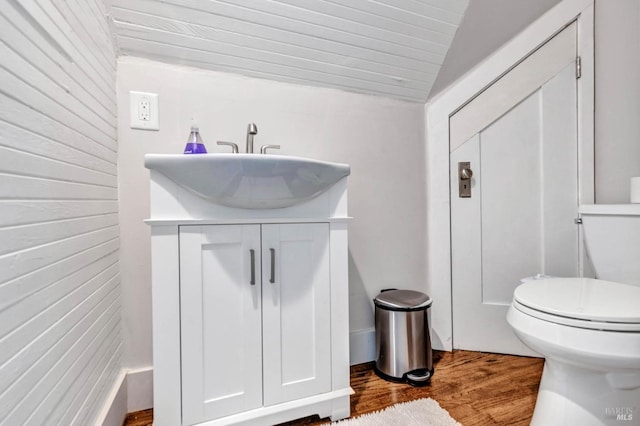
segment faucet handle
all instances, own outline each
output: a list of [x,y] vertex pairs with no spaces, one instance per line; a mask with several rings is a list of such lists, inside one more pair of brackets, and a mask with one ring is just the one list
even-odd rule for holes
[[226,146],[230,146],[232,149],[232,153],[239,153],[237,144],[231,142],[221,141],[217,141],[217,145]]
[[267,153],[267,149],[280,149],[280,145],[263,145],[261,148],[260,152],[261,154],[265,154]]

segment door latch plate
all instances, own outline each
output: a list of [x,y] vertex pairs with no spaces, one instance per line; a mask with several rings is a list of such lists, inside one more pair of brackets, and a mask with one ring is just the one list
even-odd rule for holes
[[471,182],[472,172],[470,166],[470,162],[458,162],[458,172],[459,194],[459,198],[471,198]]

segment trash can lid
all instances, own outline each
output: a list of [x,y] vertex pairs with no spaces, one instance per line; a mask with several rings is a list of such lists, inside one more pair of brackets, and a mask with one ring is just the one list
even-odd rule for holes
[[429,307],[432,303],[432,299],[427,295],[421,292],[410,290],[389,290],[381,293],[374,299],[374,303],[378,306],[394,310],[412,310]]

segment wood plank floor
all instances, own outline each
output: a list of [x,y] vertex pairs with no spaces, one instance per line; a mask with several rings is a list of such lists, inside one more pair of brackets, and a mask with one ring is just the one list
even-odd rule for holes
[[[444,352],[434,351],[434,375],[429,386],[419,388],[385,381],[377,377],[372,369],[373,362],[351,367],[351,385],[355,392],[351,399],[351,412],[353,416],[379,410],[399,402],[404,402],[425,397],[432,397],[457,420],[465,426],[512,425],[528,425],[532,415],[543,365],[543,359],[464,351]],[[153,409],[129,414],[125,422],[125,426],[148,426],[152,425]],[[329,419],[320,419],[315,416],[287,423],[288,426],[309,425],[329,424]]]

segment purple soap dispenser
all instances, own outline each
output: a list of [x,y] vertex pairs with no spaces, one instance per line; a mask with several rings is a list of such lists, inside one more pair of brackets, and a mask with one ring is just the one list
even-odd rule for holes
[[201,137],[199,133],[199,129],[194,120],[191,125],[191,129],[189,137],[185,147],[184,154],[206,154],[207,151],[204,145]]

